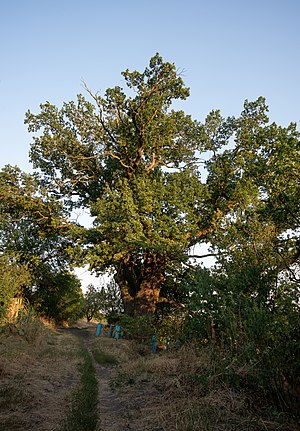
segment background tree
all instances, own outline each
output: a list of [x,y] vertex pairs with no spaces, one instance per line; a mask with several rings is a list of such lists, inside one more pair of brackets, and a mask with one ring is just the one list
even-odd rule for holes
[[[230,119],[235,143],[234,148],[226,150],[218,156],[218,161],[211,166],[211,175],[218,178],[220,169],[227,170],[227,179],[224,191],[235,184],[235,191],[239,190],[236,184],[245,182],[239,189],[244,194],[240,199],[241,204],[228,212],[218,229],[210,237],[214,250],[219,257],[219,263],[222,267],[239,265],[244,275],[247,267],[252,276],[239,285],[266,301],[277,287],[284,272],[286,279],[288,272],[293,282],[297,281],[295,270],[299,267],[300,247],[299,235],[300,221],[299,189],[300,173],[299,144],[300,133],[296,130],[296,125],[292,123],[286,128],[280,127],[273,123],[269,125],[267,114],[268,109],[263,98],[259,98],[256,102],[245,102],[244,110],[239,119]],[[254,279],[254,267],[257,275]],[[238,266],[233,272],[238,272]]]
[[231,118],[218,125],[232,131],[231,145],[221,153],[215,155],[215,161],[210,161],[208,182],[222,180],[221,170],[226,177],[221,194],[212,194],[213,204],[217,202],[220,208],[228,203],[228,195],[240,192],[239,206],[230,209],[216,230],[210,234],[212,250],[217,260],[216,267],[209,271],[198,268],[185,279],[190,296],[186,321],[186,335],[196,334],[204,342],[213,341],[215,350],[219,345],[230,361],[235,361],[247,367],[255,363],[255,369],[248,378],[261,386],[268,395],[274,397],[281,408],[296,408],[295,395],[300,382],[295,376],[299,376],[299,344],[296,337],[300,327],[299,244],[299,183],[300,177],[299,134],[294,123],[285,128],[268,123],[267,110],[263,97],[254,102],[245,102],[244,110],[239,118]]
[[38,176],[24,173],[17,167],[6,166],[0,173],[0,251],[11,250],[15,251],[25,262],[29,262],[33,266],[38,260],[38,263],[46,262],[50,264],[54,267],[67,268],[70,263],[70,261],[67,249],[71,242],[68,236],[71,223],[67,220],[68,214],[63,206],[54,196],[50,196],[49,192],[41,183]]
[[43,266],[42,271],[37,274],[35,288],[30,297],[31,302],[39,314],[58,323],[62,323],[68,321],[76,321],[84,315],[84,298],[80,281],[75,275],[65,271],[53,272],[52,268],[47,268]]
[[[60,319],[59,313],[66,312],[67,304],[62,304],[74,299],[75,291],[78,287],[78,281],[73,280],[73,276],[69,273],[72,269],[68,248],[71,244],[70,229],[71,223],[67,221],[67,214],[62,206],[54,196],[50,196],[39,180],[37,175],[24,174],[18,167],[7,166],[0,171],[0,256],[5,265],[2,269],[2,282],[6,287],[8,282],[7,277],[10,277],[10,296],[17,294],[26,298],[33,306],[38,304],[39,311],[50,317],[56,316]],[[58,312],[58,295],[64,298],[64,302],[60,299],[62,309]],[[66,285],[70,288],[69,297],[67,300]],[[50,295],[54,296],[50,301]],[[51,303],[54,307],[51,311]]]
[[89,284],[86,292],[84,296],[85,302],[85,314],[88,322],[95,318],[100,319],[106,317],[110,314],[117,314],[123,311],[122,303],[119,291],[114,281],[112,280],[105,285],[95,288],[93,284]]
[[100,318],[99,314],[101,307],[101,301],[99,289],[98,291],[93,284],[89,284],[87,287],[86,293],[84,295],[84,302],[85,316],[88,322],[89,322],[94,318]]

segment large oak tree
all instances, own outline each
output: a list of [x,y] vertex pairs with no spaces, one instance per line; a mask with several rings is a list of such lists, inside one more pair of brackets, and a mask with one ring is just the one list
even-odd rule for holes
[[[148,67],[142,72],[125,70],[122,74],[128,90],[117,87],[108,89],[103,96],[93,93],[86,87],[88,99],[79,94],[76,102],[65,103],[60,110],[48,102],[41,105],[39,114],[26,113],[26,121],[30,132],[37,132],[31,150],[31,161],[43,172],[44,183],[50,191],[71,208],[80,207],[88,208],[94,219],[93,227],[81,232],[81,248],[92,269],[100,271],[110,268],[114,270],[115,280],[119,286],[124,304],[125,312],[131,314],[154,313],[161,302],[170,302],[170,289],[166,289],[166,282],[187,258],[192,246],[207,239],[229,212],[248,205],[254,195],[256,199],[259,186],[252,179],[253,159],[245,157],[256,143],[256,131],[265,119],[264,102],[261,98],[255,105],[246,104],[241,119],[223,119],[217,110],[209,114],[204,124],[194,120],[183,112],[172,110],[172,102],[178,99],[185,100],[190,94],[174,64],[166,62],[157,54],[151,59]],[[210,154],[210,158],[206,164],[208,175],[207,179],[201,179],[201,166]],[[237,142],[235,150],[229,148],[233,139]]]

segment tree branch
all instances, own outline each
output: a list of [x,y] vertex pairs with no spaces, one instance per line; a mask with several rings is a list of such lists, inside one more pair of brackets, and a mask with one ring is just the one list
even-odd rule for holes
[[211,253],[207,253],[209,254],[199,255],[188,255],[188,258],[203,258],[217,256],[220,254]]

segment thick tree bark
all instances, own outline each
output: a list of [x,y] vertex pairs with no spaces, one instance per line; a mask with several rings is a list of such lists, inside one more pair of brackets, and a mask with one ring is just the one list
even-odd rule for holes
[[161,285],[164,279],[163,269],[154,256],[147,256],[141,264],[136,264],[133,260],[131,256],[127,256],[120,264],[114,278],[120,289],[122,299],[125,313],[131,316],[154,314],[159,300]]

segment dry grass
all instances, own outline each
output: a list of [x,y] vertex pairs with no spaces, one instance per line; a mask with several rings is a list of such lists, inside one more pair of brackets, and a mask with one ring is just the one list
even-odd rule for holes
[[78,380],[77,361],[76,356],[78,347],[76,337],[69,334],[63,334],[45,327],[41,322],[34,320],[24,325],[17,327],[10,326],[7,332],[0,336],[0,371],[1,379],[0,402],[0,422],[2,431],[35,430],[47,431],[59,429],[60,423],[67,410],[67,396]]
[[[100,431],[117,431],[128,429],[135,431],[293,431],[299,430],[299,425],[291,419],[279,415],[259,397],[259,393],[251,388],[234,386],[224,379],[218,361],[212,351],[187,344],[178,351],[150,354],[148,349],[123,339],[116,341],[105,335],[98,337],[94,336],[95,325],[81,326],[74,329],[82,332],[84,343],[89,352],[98,352],[100,356],[107,359],[100,364],[95,361],[96,373],[99,386],[98,408],[100,420],[95,428]],[[78,362],[79,338],[69,332],[60,332],[34,322],[32,327],[20,328],[0,337],[0,422],[2,431],[51,431],[58,430],[69,412],[68,395],[73,392],[79,382]],[[234,374],[246,378],[250,370],[244,368],[238,369],[236,363],[224,365],[225,372],[232,370]]]
[[[223,382],[219,375],[215,360],[207,349],[199,349],[193,345],[187,346],[178,351],[169,353],[165,352],[144,357],[137,355],[120,364],[114,377],[113,383],[117,388],[125,390],[134,398],[134,392],[144,388],[145,394],[149,390],[154,396],[147,396],[146,402],[140,408],[144,429],[167,431],[177,430],[182,431],[276,431],[298,431],[298,423],[288,420],[273,412],[266,406],[261,404],[261,399],[241,388],[237,389]],[[153,428],[147,428],[151,422]],[[140,428],[132,429],[143,429],[140,423]],[[132,346],[131,352],[135,350]]]

